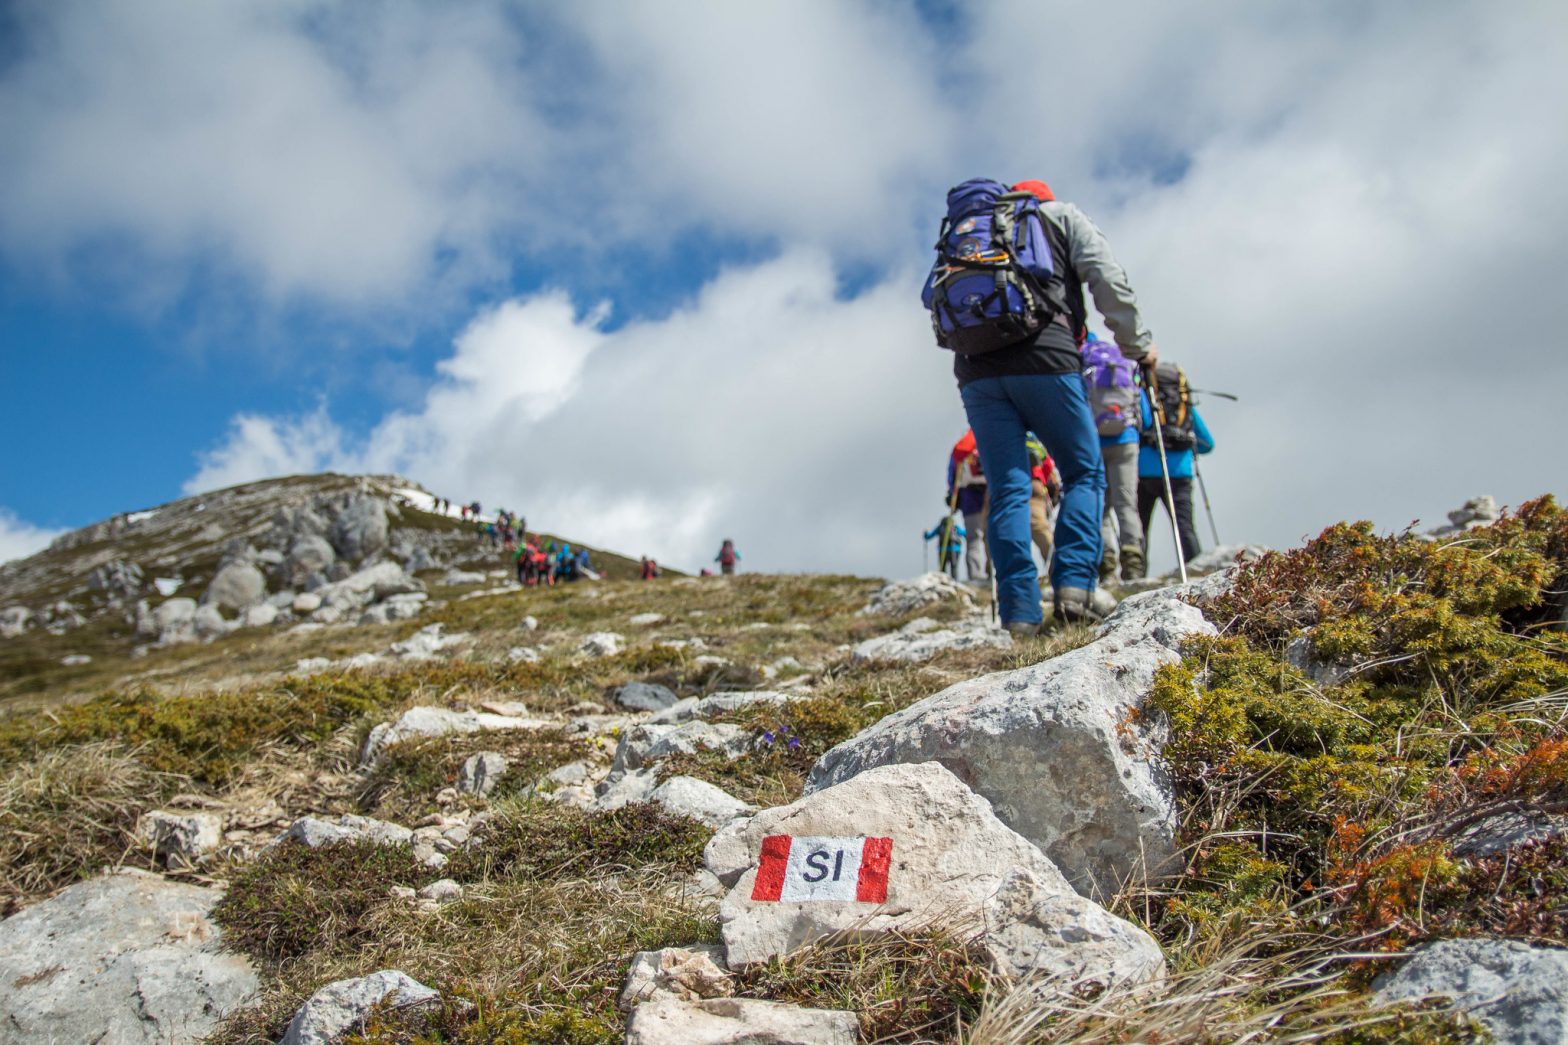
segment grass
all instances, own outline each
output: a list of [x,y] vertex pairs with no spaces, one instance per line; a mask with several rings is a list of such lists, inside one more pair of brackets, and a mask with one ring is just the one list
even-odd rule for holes
[[569,736],[556,728],[468,734],[410,740],[390,746],[367,775],[356,799],[361,813],[406,824],[439,811],[434,796],[443,789],[455,785],[463,762],[471,755],[483,751],[497,752],[507,757],[508,767],[489,795],[491,802],[516,795],[552,770],[572,762],[597,756],[599,748],[583,736]]

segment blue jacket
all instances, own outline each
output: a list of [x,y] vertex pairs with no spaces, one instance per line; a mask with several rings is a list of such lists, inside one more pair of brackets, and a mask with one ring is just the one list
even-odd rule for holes
[[[1194,474],[1194,449],[1176,451],[1166,450],[1166,460],[1170,476],[1174,478],[1192,478]],[[1162,478],[1162,473],[1158,447],[1142,446],[1139,455],[1139,478]],[[1209,454],[1214,448],[1214,441],[1201,416],[1194,407],[1192,413],[1196,442],[1195,452],[1199,454]],[[1141,395],[1143,428],[1152,431],[1154,421],[1147,393],[1145,390]]]
[[[965,528],[954,521],[951,525],[951,531],[949,535],[948,548],[952,551],[963,551],[962,541],[968,537]],[[949,520],[943,519],[936,524],[932,529],[924,534],[925,540],[938,539],[943,529],[950,525]]]

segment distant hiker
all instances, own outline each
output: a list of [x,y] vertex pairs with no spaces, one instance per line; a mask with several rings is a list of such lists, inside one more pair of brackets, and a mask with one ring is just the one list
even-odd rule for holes
[[944,516],[930,531],[924,534],[924,540],[938,540],[939,572],[946,572],[956,580],[958,576],[958,567],[966,532],[955,513]]
[[[1143,429],[1138,467],[1138,510],[1147,549],[1150,523],[1155,505],[1164,503],[1168,513],[1175,521],[1184,559],[1190,561],[1200,553],[1201,548],[1194,520],[1192,489],[1196,454],[1209,454],[1214,448],[1213,438],[1193,404],[1184,371],[1173,363],[1163,363],[1154,369],[1156,396],[1146,388],[1142,397]],[[1158,410],[1174,506],[1167,501],[1150,399]]]
[[736,566],[741,557],[735,548],[732,539],[725,539],[714,561],[720,565],[721,571],[724,575],[734,575]]
[[955,351],[954,370],[989,486],[989,547],[997,570],[999,611],[1004,627],[1025,634],[1038,630],[1042,617],[1038,576],[1030,549],[1029,512],[1031,481],[1025,434],[1032,429],[1050,449],[1063,483],[1050,573],[1056,616],[1070,620],[1099,621],[1115,606],[1115,600],[1097,588],[1105,479],[1096,427],[1088,403],[1078,347],[1085,337],[1087,314],[1081,284],[1087,282],[1097,308],[1125,356],[1137,362],[1155,361],[1154,341],[1140,318],[1133,292],[1101,232],[1076,206],[1058,201],[1043,181],[1020,182],[1011,189],[991,180],[971,180],[950,190],[935,261],[922,293],[939,345]]
[[658,578],[658,568],[656,562],[645,556],[641,560],[641,572],[640,579],[644,581],[649,581]]
[[585,548],[579,548],[575,557],[575,571],[578,576],[583,578],[594,579],[596,575],[593,570],[589,550]]
[[974,433],[971,428],[953,446],[947,466],[947,503],[962,514],[967,535],[965,539],[967,579],[973,584],[983,584],[990,579],[990,565],[987,544],[987,503],[988,489]]
[[713,573],[711,569],[705,567],[701,568],[699,576],[704,577],[712,577]]
[[1099,439],[1108,489],[1101,523],[1102,553],[1098,575],[1102,584],[1115,580],[1119,570],[1122,581],[1143,576],[1145,568],[1143,529],[1138,508],[1138,468],[1141,421],[1141,401],[1137,364],[1125,357],[1115,343],[1100,339],[1090,330],[1081,349],[1089,398]]
[[555,559],[556,575],[558,579],[563,579],[567,581],[575,581],[578,577],[576,557],[571,548],[570,544],[564,542]]
[[1040,554],[1042,563],[1048,567],[1051,561],[1053,541],[1051,518],[1055,504],[1060,500],[1061,482],[1052,459],[1042,443],[1030,433],[1026,441],[1031,467],[1030,531],[1032,539]]
[[519,584],[527,585],[527,571],[528,561],[531,550],[529,545],[524,541],[518,545],[514,554],[516,577]]

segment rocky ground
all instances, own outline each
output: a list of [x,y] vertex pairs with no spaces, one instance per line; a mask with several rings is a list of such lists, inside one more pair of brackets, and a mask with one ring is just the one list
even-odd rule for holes
[[[412,565],[382,547],[347,554],[366,499],[415,513],[350,480],[346,490],[303,492],[321,527],[277,511],[209,562],[195,607],[221,607],[222,631],[140,629],[178,594],[91,603],[88,623],[64,628],[32,604],[1,650],[75,638],[119,613],[127,630],[91,662],[97,676],[24,675],[0,730],[0,1041],[440,1042],[1241,1041],[1562,1041],[1567,1033],[1567,708],[1568,514],[1543,501],[1507,517],[1476,501],[1443,533],[1382,538],[1365,527],[1335,527],[1301,550],[1215,555],[1203,580],[1131,594],[1107,624],[1017,641],[990,625],[985,595],[934,574],[897,584],[836,577],[609,579],[546,590],[505,587],[482,559]],[[251,607],[328,591],[291,620],[239,623]],[[43,590],[44,570],[24,562],[0,578],[57,602],[76,589]],[[304,541],[319,533],[343,568],[302,576]],[[392,591],[353,578],[396,571],[424,590]],[[374,611],[419,592],[416,619]]]

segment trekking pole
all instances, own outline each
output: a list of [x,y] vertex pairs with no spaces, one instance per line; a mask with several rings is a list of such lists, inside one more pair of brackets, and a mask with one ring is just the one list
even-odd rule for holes
[[1182,583],[1186,584],[1188,580],[1184,553],[1175,515],[1173,494],[1163,437],[1161,421],[1161,410],[1158,398],[1158,386],[1154,368],[1148,366],[1145,371],[1149,379],[1150,405],[1150,413],[1153,420],[1159,457],[1161,465],[1167,511],[1169,517]]
[[1195,473],[1214,540],[1216,546],[1222,545],[1217,529],[1209,497],[1198,460],[1198,455],[1195,451],[1193,459]]

